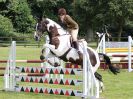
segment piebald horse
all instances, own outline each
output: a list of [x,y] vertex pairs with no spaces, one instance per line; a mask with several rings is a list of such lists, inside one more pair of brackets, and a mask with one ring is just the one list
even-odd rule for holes
[[[67,62],[69,61],[69,62],[83,66],[83,57],[78,54],[75,48],[72,47],[71,41],[71,37],[68,32],[69,31],[64,30],[61,26],[54,21],[48,18],[43,18],[37,23],[36,28],[36,30],[34,34],[34,38],[38,41],[42,36],[45,32],[47,32],[49,37],[49,43],[44,44],[42,51],[42,54],[40,58],[43,59],[46,57],[50,64],[56,66],[60,64],[59,61],[54,61],[49,58],[52,58],[54,56]],[[100,65],[100,60],[99,55],[103,57],[110,70],[115,74],[116,74],[120,71],[119,70],[111,65],[111,62],[108,56],[104,54],[100,53],[98,53],[93,49],[92,48],[87,46],[87,42],[85,40],[81,40],[80,42],[79,40],[79,49],[83,55],[83,42],[86,46],[90,60],[91,65],[93,66],[93,70],[97,79],[100,80],[102,80],[101,75],[96,72],[98,68]],[[47,54],[44,58],[44,48],[49,48],[50,52],[45,54]]]

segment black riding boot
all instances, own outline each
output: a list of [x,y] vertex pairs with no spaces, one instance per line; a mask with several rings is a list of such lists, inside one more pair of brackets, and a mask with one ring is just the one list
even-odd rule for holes
[[75,49],[76,49],[79,56],[79,58],[83,58],[83,54],[79,51],[79,45],[77,41],[73,41],[73,45]]
[[78,51],[79,50],[79,46],[77,41],[73,41],[73,47]]

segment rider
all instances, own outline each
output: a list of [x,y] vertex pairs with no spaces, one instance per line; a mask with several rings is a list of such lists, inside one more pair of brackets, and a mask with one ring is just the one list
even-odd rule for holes
[[78,30],[79,32],[79,27],[77,23],[69,16],[64,8],[61,8],[58,10],[59,20],[61,24],[61,26],[66,27],[67,31],[69,32],[71,36],[73,41],[73,45],[74,47],[77,51],[80,56],[81,54],[81,52],[79,50],[79,45],[77,40]]

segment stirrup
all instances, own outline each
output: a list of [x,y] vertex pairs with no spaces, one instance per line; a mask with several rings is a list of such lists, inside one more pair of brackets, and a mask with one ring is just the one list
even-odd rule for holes
[[83,52],[82,54],[80,50],[77,51],[78,54],[80,59],[83,59]]

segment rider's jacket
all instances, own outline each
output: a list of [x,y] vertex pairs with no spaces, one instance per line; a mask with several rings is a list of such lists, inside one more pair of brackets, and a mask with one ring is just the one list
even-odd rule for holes
[[63,24],[67,25],[67,28],[68,30],[77,29],[79,28],[78,24],[68,15],[65,15],[63,22]]

